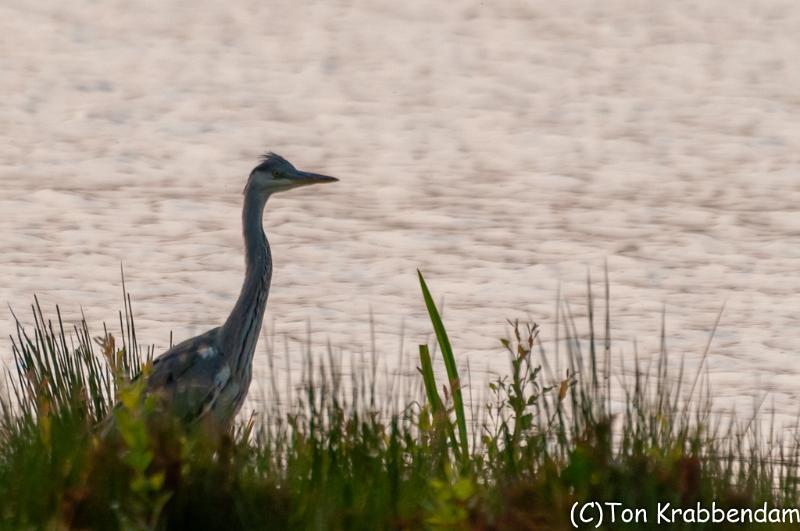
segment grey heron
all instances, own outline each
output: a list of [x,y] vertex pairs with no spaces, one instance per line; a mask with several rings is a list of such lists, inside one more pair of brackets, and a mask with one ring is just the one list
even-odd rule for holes
[[246,267],[244,281],[238,299],[224,324],[176,345],[156,358],[146,379],[145,393],[157,395],[162,401],[179,419],[188,422],[208,417],[223,427],[230,425],[244,402],[251,381],[253,356],[260,333],[270,287],[272,272],[271,252],[263,229],[262,218],[267,200],[273,194],[312,184],[334,182],[339,180],[333,177],[301,171],[279,155],[270,152],[263,156],[259,163],[251,172],[245,186],[242,217]]

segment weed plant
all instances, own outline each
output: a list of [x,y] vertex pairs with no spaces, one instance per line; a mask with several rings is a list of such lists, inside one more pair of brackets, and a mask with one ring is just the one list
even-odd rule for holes
[[[744,423],[714,415],[701,371],[689,378],[669,374],[666,348],[662,348],[655,371],[643,370],[634,359],[631,374],[616,383],[611,372],[607,288],[605,334],[595,336],[595,304],[588,293],[588,341],[578,340],[577,326],[566,305],[559,315],[570,368],[562,374],[549,374],[548,356],[535,324],[511,322],[511,335],[497,345],[509,357],[509,373],[488,383],[486,404],[468,401],[448,334],[421,273],[422,293],[436,339],[436,360],[429,345],[419,345],[419,387],[393,390],[402,396],[376,396],[373,368],[342,375],[330,357],[309,355],[301,384],[264,404],[262,410],[221,435],[203,424],[184,426],[167,417],[145,390],[139,372],[147,371],[152,351],[139,351],[129,296],[120,315],[121,345],[108,330],[94,339],[85,320],[67,331],[57,309],[55,321],[47,319],[36,302],[30,331],[18,322],[12,339],[14,366],[8,371],[0,421],[0,527],[10,529],[146,529],[405,530],[430,529],[521,530],[570,528],[570,511],[575,503],[612,502],[648,511],[650,521],[631,524],[605,522],[603,528],[664,528],[654,519],[659,503],[688,508],[715,503],[721,508],[794,507],[798,505],[798,444],[784,441],[756,417]],[[436,364],[443,363],[446,381],[436,381]],[[683,524],[685,528],[713,528],[725,524]]]

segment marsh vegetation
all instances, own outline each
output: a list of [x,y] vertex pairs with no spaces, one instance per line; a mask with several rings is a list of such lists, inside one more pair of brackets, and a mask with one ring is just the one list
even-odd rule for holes
[[[94,336],[85,320],[68,329],[57,312],[51,319],[34,303],[32,327],[19,324],[13,335],[14,367],[9,370],[0,425],[0,527],[11,529],[400,529],[569,529],[571,509],[576,502],[613,502],[654,512],[660,502],[683,508],[714,502],[722,508],[798,505],[798,443],[786,440],[757,415],[743,420],[715,415],[701,369],[691,375],[669,374],[665,346],[652,370],[632,358],[628,376],[620,377],[611,374],[608,305],[600,312],[588,293],[588,340],[578,341],[578,325],[565,308],[561,322],[570,367],[561,373],[553,370],[537,324],[512,322],[509,336],[498,342],[498,350],[509,359],[508,373],[491,381],[483,394],[473,393],[463,378],[434,299],[421,275],[419,279],[436,342],[418,347],[418,386],[395,386],[391,396],[375,393],[370,367],[343,373],[328,352],[310,349],[302,380],[263,404],[263,410],[224,433],[214,432],[202,422],[186,427],[166,417],[135,375],[148,370],[150,352],[139,350],[129,298],[120,317],[120,333]],[[115,420],[115,436],[104,436],[98,427],[110,414]],[[631,526],[606,523],[606,528]]]

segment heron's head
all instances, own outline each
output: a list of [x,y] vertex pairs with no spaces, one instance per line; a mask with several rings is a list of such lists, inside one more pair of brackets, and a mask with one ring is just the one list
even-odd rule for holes
[[263,156],[260,163],[251,172],[245,191],[252,190],[267,194],[285,191],[302,186],[321,183],[336,182],[337,178],[324,175],[301,171],[296,168],[289,162],[277,154],[270,152]]

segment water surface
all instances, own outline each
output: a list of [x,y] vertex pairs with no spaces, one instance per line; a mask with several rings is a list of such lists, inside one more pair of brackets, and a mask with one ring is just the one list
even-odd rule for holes
[[[356,353],[370,351],[370,311],[380,356],[396,360],[402,329],[409,357],[430,334],[414,271],[423,269],[437,298],[445,299],[445,317],[455,348],[476,374],[507,361],[496,348],[507,318],[531,318],[543,325],[543,339],[552,341],[556,293],[560,289],[585,332],[586,278],[590,270],[598,295],[605,260],[611,276],[615,366],[632,357],[634,339],[643,358],[657,351],[663,309],[673,358],[695,367],[723,302],[723,320],[707,361],[717,400],[725,405],[770,392],[781,414],[797,412],[800,287],[800,39],[800,10],[794,2],[626,2],[411,2],[346,0],[329,2],[169,1],[137,7],[126,1],[7,1],[0,5],[0,187],[0,299],[23,315],[35,292],[46,309],[59,304],[70,321],[83,310],[90,322],[112,321],[121,305],[120,262],[133,294],[139,337],[164,349],[171,329],[178,340],[222,323],[238,292],[243,271],[239,215],[243,182],[261,151],[275,150],[304,168],[340,176],[341,183],[278,196],[269,201],[265,222],[276,262],[267,320],[268,330],[292,345],[304,338],[310,321],[313,341]],[[11,315],[2,304],[0,324],[11,331]],[[256,372],[263,378],[267,367],[261,355]]]

